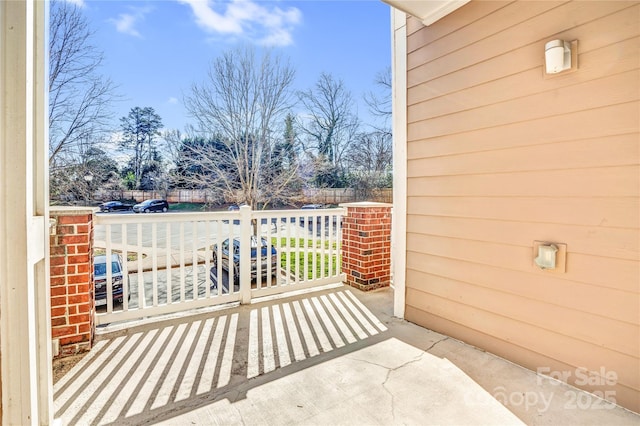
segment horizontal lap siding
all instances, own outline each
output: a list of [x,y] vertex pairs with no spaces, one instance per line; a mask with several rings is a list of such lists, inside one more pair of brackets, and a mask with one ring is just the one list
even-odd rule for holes
[[[577,1],[537,2],[472,2],[427,28],[411,17],[407,22],[408,80],[407,210],[407,319],[472,343],[533,369],[543,367],[570,372],[581,366],[596,371],[602,367],[619,375],[615,390],[619,404],[640,411],[640,229],[640,102],[640,4],[636,2]],[[578,41],[578,71],[548,78],[543,77],[544,42],[558,38]],[[566,273],[543,272],[533,265],[533,242],[537,240],[567,243]]]
[[420,233],[415,236],[437,236],[485,242],[493,242],[510,246],[529,248],[533,240],[553,240],[553,238],[572,241],[571,254],[604,257],[619,260],[629,260],[632,266],[637,259],[640,241],[636,237],[635,232],[630,232],[630,228],[619,228],[599,226],[585,226],[577,225],[569,226],[562,224],[525,222],[520,220],[508,221],[488,219],[455,218],[451,217],[438,217],[422,215],[410,215],[408,221],[409,225],[414,229],[419,229]]

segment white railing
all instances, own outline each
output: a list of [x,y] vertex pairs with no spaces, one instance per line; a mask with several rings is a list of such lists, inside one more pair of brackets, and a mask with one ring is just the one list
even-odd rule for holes
[[[114,278],[120,278],[120,273],[113,270],[111,262],[107,262],[106,285],[106,297],[96,300],[96,323],[101,324],[156,315],[233,302],[248,303],[254,298],[343,281],[340,258],[341,228],[344,209],[255,211],[244,205],[239,211],[198,213],[124,214],[99,214],[95,216],[94,243],[94,255],[105,254],[107,259],[117,253],[122,260],[122,303],[119,291],[114,292]],[[258,241],[264,242],[265,247],[251,251]]]

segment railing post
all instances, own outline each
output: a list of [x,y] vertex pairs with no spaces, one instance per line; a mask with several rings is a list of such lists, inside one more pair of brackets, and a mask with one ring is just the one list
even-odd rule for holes
[[[253,231],[252,228],[252,211],[250,207],[244,204],[240,209],[240,266],[239,277],[241,300],[241,304],[249,304],[251,301],[251,236]],[[230,283],[230,289],[233,283]]]

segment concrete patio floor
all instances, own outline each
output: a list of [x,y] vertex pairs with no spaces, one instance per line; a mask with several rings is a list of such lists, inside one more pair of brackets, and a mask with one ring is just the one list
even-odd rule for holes
[[[366,293],[347,287],[339,287],[295,296],[153,322],[130,324],[126,327],[113,327],[100,335],[94,349],[54,386],[55,415],[65,424],[127,424],[206,425],[215,424],[282,425],[293,424],[348,425],[443,424],[550,424],[639,425],[640,416],[561,383],[556,382],[458,341],[392,317],[393,294],[389,289]],[[592,401],[583,409],[571,406],[571,400]]]

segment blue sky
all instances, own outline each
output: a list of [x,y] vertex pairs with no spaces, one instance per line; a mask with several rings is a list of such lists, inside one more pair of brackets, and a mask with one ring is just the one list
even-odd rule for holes
[[374,76],[390,65],[390,7],[378,0],[341,1],[193,0],[132,1],[72,0],[81,6],[95,32],[94,44],[105,53],[103,72],[119,86],[118,91],[123,98],[114,109],[116,122],[134,106],[152,106],[162,118],[166,128],[183,130],[189,120],[182,100],[192,83],[203,81],[210,62],[222,52],[243,43],[270,47],[289,58],[297,73],[295,88],[301,90],[311,88],[322,71],[342,79],[359,103],[358,110],[360,117],[367,121],[366,107],[360,100],[365,92],[374,89]]

